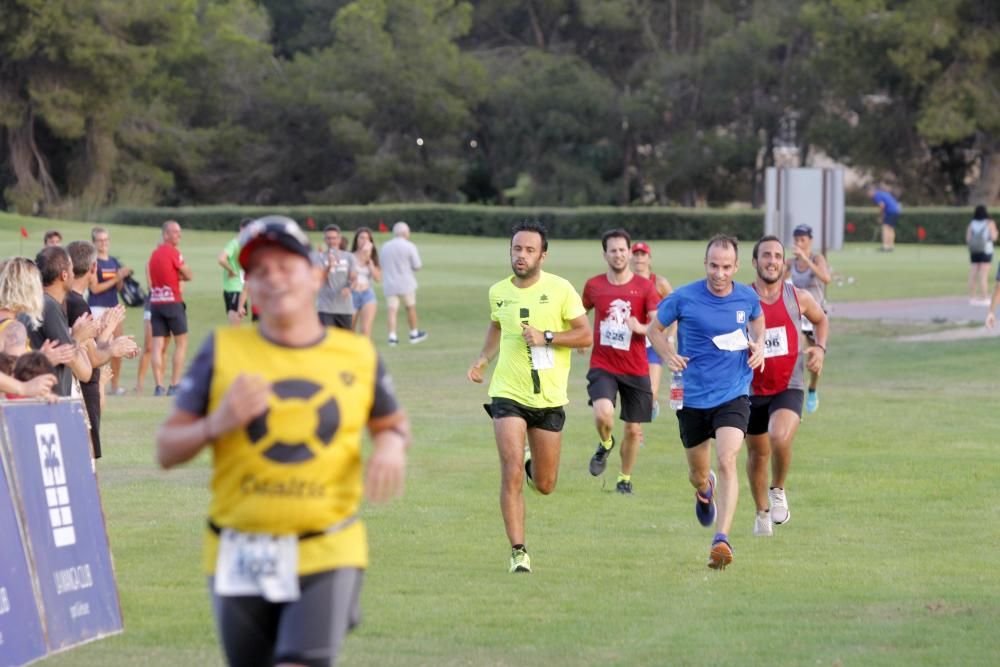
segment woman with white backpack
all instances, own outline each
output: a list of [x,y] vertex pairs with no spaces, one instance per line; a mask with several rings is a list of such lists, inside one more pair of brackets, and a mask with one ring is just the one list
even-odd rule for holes
[[[989,305],[988,281],[993,255],[994,243],[998,237],[998,230],[996,222],[989,218],[985,205],[979,205],[975,207],[973,219],[968,225],[966,233],[966,242],[969,248],[970,258],[969,288],[971,305]],[[977,299],[977,293],[981,291],[982,296]]]

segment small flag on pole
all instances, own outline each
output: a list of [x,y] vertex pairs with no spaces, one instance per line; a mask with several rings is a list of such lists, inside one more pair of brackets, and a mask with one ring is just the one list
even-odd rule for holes
[[313,230],[317,229],[316,228],[315,222],[312,217],[307,217],[306,221],[306,225],[308,229]]
[[381,221],[380,219],[378,227],[379,232],[383,233],[388,232],[388,228],[382,219]]
[[917,234],[918,240],[922,242],[926,239],[926,231],[924,227],[920,226],[917,229]]
[[21,226],[20,230],[22,238],[28,238],[28,232],[24,226]]

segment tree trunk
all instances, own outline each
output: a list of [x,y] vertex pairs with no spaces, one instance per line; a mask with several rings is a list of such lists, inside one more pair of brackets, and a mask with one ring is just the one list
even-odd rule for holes
[[40,210],[44,205],[56,202],[59,197],[58,189],[48,170],[47,160],[37,147],[34,136],[34,115],[29,111],[24,114],[21,124],[13,128],[7,127],[7,141],[10,151],[10,163],[17,181],[12,197],[21,213],[34,213]]
[[969,190],[970,205],[983,204],[989,206],[996,206],[1000,200],[1000,140],[984,142],[981,154],[980,174],[978,179]]

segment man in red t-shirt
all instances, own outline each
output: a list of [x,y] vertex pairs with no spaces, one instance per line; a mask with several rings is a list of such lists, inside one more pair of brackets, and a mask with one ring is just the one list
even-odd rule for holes
[[[188,328],[185,305],[182,298],[181,281],[192,280],[192,271],[185,262],[177,247],[181,238],[181,227],[176,221],[170,220],[163,224],[162,232],[163,242],[152,252],[147,266],[151,325],[152,329],[152,365],[156,385],[154,396],[172,395],[176,392],[183,370],[186,352]],[[173,335],[175,342],[171,381],[168,387],[164,389],[164,368],[163,349],[168,335]]]
[[[751,386],[751,410],[746,435],[748,443],[747,471],[752,494],[756,505],[754,535],[759,536],[772,536],[774,524],[786,523],[790,516],[784,488],[791,458],[791,445],[800,422],[804,398],[803,357],[806,367],[818,374],[822,369],[828,337],[828,321],[824,310],[809,292],[784,281],[785,261],[783,245],[777,237],[768,235],[761,238],[753,248],[752,261],[757,274],[752,286],[759,296],[765,323],[765,364],[755,369]],[[814,325],[813,343],[802,352],[801,322],[803,317]],[[770,487],[768,483],[768,465],[770,461],[773,475]]]
[[631,238],[623,228],[606,232],[602,237],[602,246],[609,271],[587,280],[581,299],[586,310],[595,310],[594,337],[588,381],[588,392],[600,441],[589,463],[590,474],[597,476],[604,472],[608,456],[616,444],[613,436],[615,396],[621,395],[621,419],[626,423],[621,447],[621,469],[616,486],[617,492],[627,495],[632,493],[631,472],[637,456],[642,434],[641,424],[652,420],[653,401],[645,343],[647,325],[655,314],[660,299],[653,282],[633,273],[630,267]]

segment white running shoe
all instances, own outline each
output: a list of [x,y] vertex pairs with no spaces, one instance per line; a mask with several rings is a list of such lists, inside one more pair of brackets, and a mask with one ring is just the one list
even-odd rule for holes
[[757,511],[756,516],[754,530],[754,536],[768,537],[773,535],[773,527],[770,512],[765,510],[766,511]]
[[790,512],[785,495],[784,489],[775,487],[769,490],[769,498],[771,518],[774,524],[782,524],[787,523],[790,519]]

